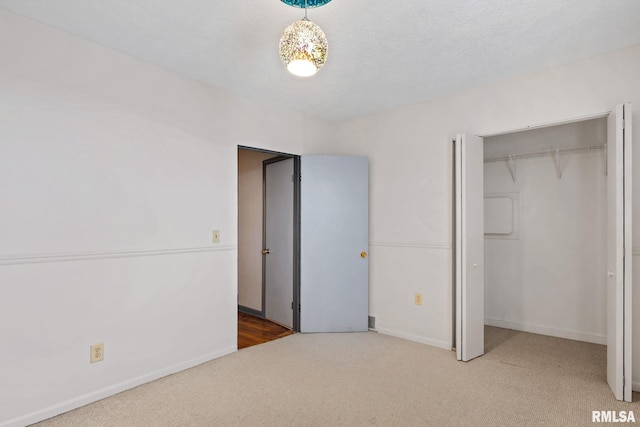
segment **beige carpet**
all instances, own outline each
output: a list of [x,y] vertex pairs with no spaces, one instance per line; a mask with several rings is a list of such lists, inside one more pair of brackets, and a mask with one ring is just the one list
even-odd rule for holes
[[405,426],[590,426],[592,410],[632,410],[640,418],[639,396],[634,392],[634,403],[621,403],[614,399],[605,380],[606,347],[496,328],[486,327],[486,355],[467,363],[457,362],[453,352],[375,333],[327,334],[298,334],[247,349],[122,393],[38,424],[44,426]]

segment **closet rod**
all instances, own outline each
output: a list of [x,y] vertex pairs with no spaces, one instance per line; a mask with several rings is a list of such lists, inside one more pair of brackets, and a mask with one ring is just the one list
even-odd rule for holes
[[605,149],[607,144],[603,144],[601,145],[597,145],[578,147],[561,149],[555,150],[555,149],[536,152],[518,154],[510,155],[506,155],[498,157],[492,157],[484,159],[484,163],[488,163],[493,162],[515,160],[520,159],[542,157],[550,155],[569,153],[584,152]]

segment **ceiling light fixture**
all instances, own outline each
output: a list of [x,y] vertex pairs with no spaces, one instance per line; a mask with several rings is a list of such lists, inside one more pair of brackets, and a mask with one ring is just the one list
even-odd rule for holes
[[280,0],[288,5],[305,9],[305,17],[301,20],[294,22],[285,29],[280,39],[279,48],[280,57],[289,72],[300,77],[307,77],[315,75],[319,69],[323,66],[326,60],[328,51],[328,44],[327,39],[323,31],[315,24],[307,19],[307,11],[308,7],[320,7],[332,0]]

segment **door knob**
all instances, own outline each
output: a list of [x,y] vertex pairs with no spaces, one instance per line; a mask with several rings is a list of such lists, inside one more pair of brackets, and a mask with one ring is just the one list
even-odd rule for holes
[[608,272],[608,277],[612,278],[613,276],[614,278],[614,273],[611,271]]
[[270,254],[270,249],[263,249],[262,252],[262,254]]
[[475,262],[473,265],[474,268],[477,268],[478,266],[477,262],[476,264]]
[[367,255],[367,252],[363,251],[360,255],[363,259],[367,257],[368,253]]

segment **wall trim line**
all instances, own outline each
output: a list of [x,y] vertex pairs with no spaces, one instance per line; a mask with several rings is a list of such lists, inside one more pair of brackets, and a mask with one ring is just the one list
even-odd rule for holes
[[236,250],[238,246],[220,246],[210,247],[199,247],[160,249],[130,250],[120,251],[87,251],[63,253],[27,254],[0,255],[0,266],[5,265],[18,265],[23,264],[46,263],[92,260],[99,259],[111,259],[150,256],[173,255],[179,254],[211,252],[230,251]]
[[402,242],[388,242],[370,241],[369,244],[370,246],[391,247],[411,248],[426,249],[430,249],[451,250],[452,246],[448,244],[438,243],[424,243]]

